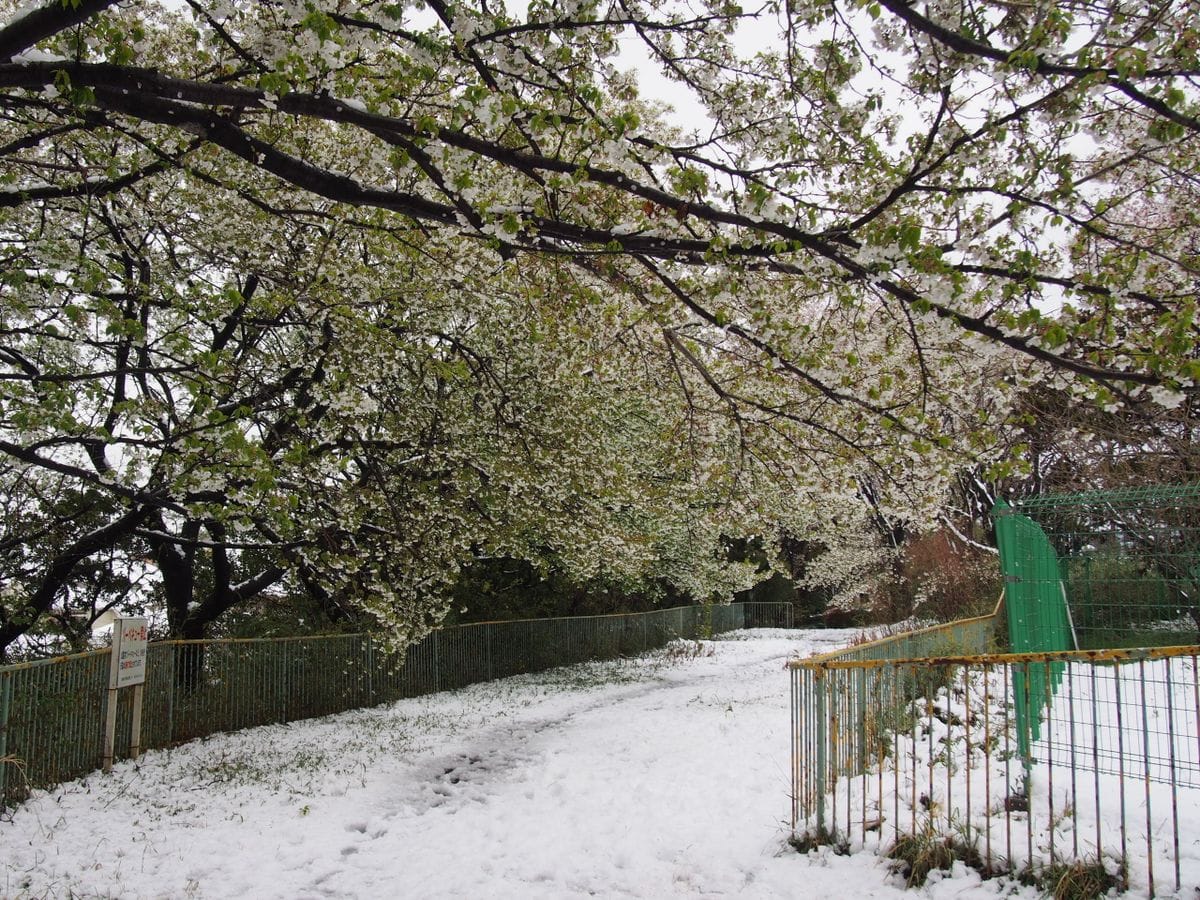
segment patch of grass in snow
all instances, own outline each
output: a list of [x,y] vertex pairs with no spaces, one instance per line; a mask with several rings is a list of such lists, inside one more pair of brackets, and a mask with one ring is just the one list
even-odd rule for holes
[[[27,777],[25,761],[13,755],[0,756],[0,774],[4,774],[9,780],[15,776],[15,780],[22,785],[26,795],[32,790]],[[3,796],[0,794],[0,821],[11,820],[11,809],[3,805]],[[3,771],[8,767],[8,772]]]
[[20,900],[49,900],[61,897],[75,898],[82,896],[59,884],[57,880],[48,879],[49,884],[40,884],[37,892],[33,892],[33,878],[26,874],[22,874],[16,881],[11,880],[9,872],[5,872],[4,877],[0,884],[0,896],[20,898]]
[[1038,871],[1023,874],[1020,881],[1038,887],[1055,900],[1096,900],[1111,893],[1124,893],[1128,887],[1127,872],[1124,865],[1118,866],[1115,872],[1109,870],[1102,859],[1061,861]]
[[646,668],[633,659],[621,659],[589,662],[549,670],[532,677],[534,684],[547,689],[572,692],[594,690],[614,685],[635,683],[646,680],[647,674]]
[[331,759],[327,752],[305,747],[282,747],[265,743],[255,746],[230,747],[224,744],[218,746],[215,752],[200,755],[187,773],[206,786],[255,785],[266,786],[275,792],[308,793],[312,783],[328,773]]
[[950,871],[957,860],[984,874],[985,864],[974,841],[968,841],[957,835],[945,835],[931,824],[914,833],[900,835],[886,855],[892,861],[892,870],[905,879],[906,887],[919,887],[925,884],[930,874],[935,871]]
[[[989,866],[979,851],[976,838],[968,839],[961,833],[947,834],[930,823],[915,833],[900,835],[885,855],[891,862],[892,871],[904,878],[906,887],[922,887],[934,871],[950,872],[957,861],[976,871],[985,879],[1015,875],[1006,866]],[[1111,892],[1122,893],[1129,887],[1125,865],[1120,865],[1112,872],[1101,859],[1081,859],[1073,861],[1057,861],[1053,864],[1028,867],[1015,876],[1020,883],[1036,887],[1055,900],[1098,900]]]
[[648,671],[640,659],[622,659],[587,662],[485,682],[462,689],[461,694],[472,701],[505,707],[529,707],[548,694],[588,692],[614,685],[638,683],[647,679]]
[[665,646],[636,657],[621,657],[605,660],[589,661],[484,683],[473,688],[486,691],[491,696],[501,696],[523,692],[529,687],[539,688],[546,692],[585,692],[619,685],[640,683],[651,679],[665,667],[684,664],[695,659],[716,656],[716,649],[711,642],[677,639]]
[[419,752],[425,739],[432,734],[458,731],[459,717],[425,711],[405,712],[395,709],[356,710],[332,717],[326,722],[301,723],[300,727],[269,726],[183,745],[173,751],[175,778],[194,781],[199,787],[263,786],[278,794],[308,795],[331,783],[365,786],[370,766],[379,758]]
[[788,840],[788,844],[799,853],[808,853],[823,847],[831,847],[834,853],[838,855],[849,855],[850,849],[848,841],[833,831],[823,828],[807,831],[802,834],[793,834]]
[[712,657],[716,655],[716,648],[711,642],[707,643],[701,640],[689,640],[677,639],[672,641],[660,651],[662,660],[668,664],[676,664],[700,658]]

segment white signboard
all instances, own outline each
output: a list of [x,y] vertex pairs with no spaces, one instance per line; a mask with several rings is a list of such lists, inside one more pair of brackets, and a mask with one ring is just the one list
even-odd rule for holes
[[117,618],[114,622],[112,651],[109,689],[117,689],[144,683],[146,675],[147,645],[147,619],[139,618]]

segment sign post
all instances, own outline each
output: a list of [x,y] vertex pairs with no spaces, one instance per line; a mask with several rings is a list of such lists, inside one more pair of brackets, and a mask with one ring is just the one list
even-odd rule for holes
[[105,773],[111,771],[114,754],[117,711],[119,690],[124,687],[134,688],[131,733],[131,756],[136,759],[140,752],[142,708],[147,656],[147,623],[145,618],[131,617],[114,619],[107,711],[105,725],[102,766]]

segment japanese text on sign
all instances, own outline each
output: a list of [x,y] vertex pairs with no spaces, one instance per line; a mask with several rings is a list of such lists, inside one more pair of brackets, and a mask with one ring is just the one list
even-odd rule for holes
[[145,618],[118,618],[114,624],[112,655],[113,659],[110,674],[110,688],[120,688],[144,683],[146,675],[147,645],[147,623]]

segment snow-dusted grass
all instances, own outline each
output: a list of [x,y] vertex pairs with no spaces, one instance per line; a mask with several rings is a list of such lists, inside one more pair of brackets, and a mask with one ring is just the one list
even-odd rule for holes
[[[36,795],[0,824],[0,896],[236,897],[646,897],[720,895],[751,897],[912,897],[875,853],[837,856],[827,848],[802,856],[788,847],[789,763],[788,657],[836,648],[851,639],[848,631],[755,631],[640,658],[558,669],[315,720],[214,737],[117,765],[110,778],[97,774]],[[968,898],[1037,893],[1002,881],[985,882],[959,863],[950,875],[933,874],[922,896]]]

